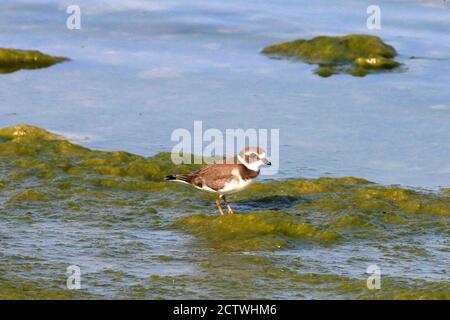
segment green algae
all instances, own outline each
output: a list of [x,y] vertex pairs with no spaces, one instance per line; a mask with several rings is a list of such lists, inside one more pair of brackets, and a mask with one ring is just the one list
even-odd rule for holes
[[260,183],[251,185],[249,189],[243,193],[239,195],[239,199],[247,198],[250,196],[254,197],[256,195],[269,194],[273,195],[275,189],[275,194],[284,195],[298,195],[341,191],[348,190],[349,187],[366,185],[372,183],[369,181],[364,179],[352,177],[343,177],[341,178],[329,178],[307,179],[293,179],[282,181],[276,181],[264,184]]
[[164,255],[161,255],[157,257],[158,260],[164,262],[173,261],[174,259],[173,257]]
[[[63,281],[59,282],[42,278],[36,280],[24,279],[16,276],[8,277],[2,275],[0,278],[0,300],[62,300],[85,299],[92,299],[96,297],[83,290],[69,290],[62,285]],[[20,267],[26,271],[32,271],[32,265],[24,265]]]
[[[397,187],[381,186],[356,177],[305,179],[293,179],[255,183],[246,190],[229,198],[237,213],[233,216],[219,217],[213,203],[214,197],[187,187],[162,181],[166,174],[195,170],[199,166],[173,165],[167,152],[147,158],[124,152],[110,152],[91,150],[69,142],[62,137],[32,126],[21,125],[0,130],[0,215],[8,230],[26,230],[31,233],[39,223],[61,224],[63,229],[72,226],[77,227],[64,244],[72,257],[80,253],[71,247],[72,237],[82,230],[92,230],[91,238],[79,240],[85,250],[99,250],[92,256],[101,260],[109,258],[129,264],[150,249],[143,238],[126,238],[129,233],[172,232],[190,237],[189,247],[182,243],[175,251],[161,250],[142,261],[163,265],[192,264],[197,268],[195,274],[170,275],[153,273],[145,276],[146,280],[131,278],[124,273],[114,277],[109,269],[83,281],[92,288],[115,288],[109,297],[136,298],[197,298],[201,297],[230,298],[265,298],[269,297],[302,298],[407,299],[433,299],[448,298],[448,283],[388,278],[382,282],[383,290],[376,292],[367,290],[364,278],[342,276],[311,270],[311,262],[301,254],[291,262],[283,255],[298,250],[340,250],[341,246],[356,246],[362,241],[384,252],[385,257],[412,259],[433,256],[431,250],[416,240],[426,236],[447,236],[450,229],[450,198],[446,192],[426,192]],[[63,289],[65,278],[38,286],[43,275],[28,277],[28,273],[36,268],[45,274],[48,266],[26,259],[12,266],[10,258],[0,259],[0,273],[18,276],[17,285],[0,278],[0,288],[6,298],[56,298],[67,299],[92,296]],[[50,229],[38,232],[29,240],[44,245],[41,239]],[[6,250],[10,240],[0,232],[0,241]],[[364,257],[354,256],[355,261],[369,262]],[[384,250],[378,246],[389,243]],[[322,256],[325,265],[329,258]],[[180,252],[187,252],[181,259]],[[63,273],[66,266],[60,266]],[[103,233],[105,238],[96,236]]]
[[[42,262],[39,258],[33,257],[25,257],[21,255],[8,255],[4,252],[0,252],[0,300],[51,300],[74,299],[80,299],[93,298],[95,297],[84,290],[67,290],[64,274],[54,273],[50,273],[45,276],[37,276],[34,272]],[[61,270],[65,270],[65,268],[61,267]]]
[[78,299],[83,296],[77,292],[57,287],[47,286],[41,282],[40,283],[36,281],[30,282],[23,282],[19,284],[10,282],[6,279],[0,279],[0,299],[3,300],[57,300]]
[[13,196],[10,200],[12,203],[28,201],[48,201],[49,197],[41,192],[33,190],[28,190],[19,193]]
[[[20,125],[15,127],[0,129],[0,136],[2,140],[0,147],[0,157],[13,164],[17,171],[10,172],[10,178],[21,180],[27,177],[33,177],[41,179],[48,179],[65,175],[78,176],[93,185],[130,190],[151,190],[164,189],[167,184],[161,182],[166,175],[170,173],[184,172],[199,167],[193,166],[174,165],[170,160],[170,154],[159,154],[154,157],[146,158],[124,152],[114,152],[94,151],[71,143],[54,134],[32,126]],[[153,184],[149,182],[160,182],[159,184]]]
[[432,214],[446,216],[450,216],[450,198],[446,197],[438,196],[434,194],[427,194],[411,190],[403,189],[395,187],[386,188],[376,187],[371,188],[364,188],[355,194],[356,199],[371,200],[380,200],[394,208],[408,212],[426,214]]
[[319,66],[314,72],[322,77],[328,77],[335,74],[346,73],[355,76],[364,76],[370,73],[393,70],[401,64],[393,59],[397,54],[396,50],[391,46],[383,42],[379,37],[370,35],[357,34],[342,36],[319,36],[309,40],[302,39],[270,46],[263,49],[262,53],[272,56],[294,58],[299,59],[309,64],[316,64]]
[[325,243],[332,242],[338,239],[338,235],[330,231],[322,231],[311,225],[303,223],[299,223],[297,219],[284,213],[278,212],[263,211],[250,214],[232,215],[221,217],[198,215],[180,219],[175,222],[175,226],[179,227],[191,233],[206,239],[209,245],[215,248],[226,251],[257,250],[276,250],[287,247],[290,241],[297,239],[307,239],[314,240]]
[[[450,198],[440,193],[421,192],[405,188],[375,185],[368,180],[351,177],[338,178],[298,179],[255,184],[235,197],[239,201],[245,201],[251,198],[263,202],[267,201],[267,193],[274,200],[275,196],[284,197],[300,197],[299,207],[313,207],[322,211],[331,211],[356,209],[366,212],[383,212],[402,211],[408,213],[428,214],[446,216],[450,216]],[[313,197],[315,201],[311,201],[309,195]]]
[[429,299],[450,299],[450,286],[448,282],[412,281],[398,277],[382,277],[381,290],[368,290],[366,283],[366,277],[353,277],[301,271],[301,266],[280,266],[278,258],[269,259],[265,257],[230,254],[226,256],[222,253],[210,256],[208,260],[201,263],[203,270],[193,275],[168,276],[152,275],[138,286],[136,294],[138,298],[151,298],[156,295],[166,299],[186,299],[194,295],[198,298],[211,298],[211,292],[205,291],[205,288],[210,288],[214,284],[212,292],[217,299],[262,299],[272,296],[282,299],[287,297],[299,299],[381,299],[393,299],[406,300]]
[[23,50],[0,48],[0,73],[6,74],[7,73],[12,73],[22,69],[26,69],[30,70],[33,69],[46,68],[58,63],[60,63],[68,60],[68,58],[62,57],[52,56],[33,50]]
[[382,284],[382,290],[375,290],[368,292],[362,292],[358,295],[360,299],[399,300],[450,300],[450,286],[448,282],[435,282],[431,281],[417,280],[413,283],[407,283],[410,281],[396,278],[384,278]]

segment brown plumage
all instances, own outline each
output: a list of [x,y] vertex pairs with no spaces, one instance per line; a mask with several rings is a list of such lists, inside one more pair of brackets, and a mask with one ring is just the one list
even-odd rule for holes
[[240,176],[244,181],[251,179],[255,179],[259,174],[260,170],[256,171],[250,170],[242,164],[212,164],[214,165],[209,165],[195,172],[166,177],[166,180],[178,180],[192,185],[198,188],[202,188],[206,186],[217,192],[223,189],[233,175],[233,170],[237,169]]

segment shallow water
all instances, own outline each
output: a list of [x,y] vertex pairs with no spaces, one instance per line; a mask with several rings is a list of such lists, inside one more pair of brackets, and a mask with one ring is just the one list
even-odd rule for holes
[[[235,209],[243,215],[218,221],[210,197],[180,186],[163,184],[157,181],[175,169],[164,154],[145,160],[136,156],[102,154],[70,145],[43,141],[0,138],[0,296],[8,298],[205,298],[450,298],[449,194],[437,191],[439,186],[450,187],[450,129],[450,96],[447,85],[450,68],[450,9],[415,1],[381,1],[383,28],[375,33],[397,48],[408,71],[355,78],[344,75],[324,79],[312,74],[313,66],[269,59],[258,53],[265,45],[314,35],[365,32],[366,3],[361,1],[314,2],[284,1],[259,2],[171,1],[156,4],[148,1],[79,1],[84,14],[80,32],[65,29],[65,7],[61,1],[34,1],[10,1],[0,4],[0,47],[28,48],[74,59],[50,68],[2,75],[0,86],[0,128],[26,122],[62,134],[91,149],[123,150],[146,156],[171,150],[170,133],[177,128],[192,128],[194,120],[203,120],[204,128],[280,128],[281,142],[280,171],[275,182],[254,185],[248,192],[233,197]],[[435,190],[431,193],[376,186],[359,179],[298,180],[298,178],[357,176],[385,185],[398,184]],[[366,267],[375,263],[382,269],[382,290],[370,291],[366,289]],[[82,291],[66,290],[67,266],[74,264],[82,268]]]
[[[293,179],[253,184],[250,189],[234,197],[233,205],[239,214],[222,217],[217,216],[212,197],[178,184],[161,182],[163,176],[169,173],[193,170],[192,166],[173,166],[168,153],[146,158],[122,152],[103,152],[87,149],[68,142],[38,128],[22,126],[0,130],[0,233],[1,237],[0,284],[0,298],[163,298],[399,298],[450,298],[448,267],[450,260],[449,248],[450,198],[448,190],[430,193],[376,185],[364,179],[349,178]],[[382,268],[383,286],[378,292],[366,289],[366,267],[374,264]],[[72,264],[82,269],[82,289],[74,292],[65,288],[66,268]]]
[[[298,1],[226,1],[166,1],[162,2],[142,1],[79,1],[82,11],[82,29],[70,31],[65,26],[66,17],[64,1],[49,0],[31,1],[3,1],[0,7],[1,46],[38,49],[51,54],[71,57],[73,61],[47,69],[2,76],[0,87],[0,127],[26,123],[71,135],[85,146],[107,150],[125,150],[144,155],[171,150],[170,133],[177,128],[192,129],[194,120],[203,120],[203,128],[280,128],[280,173],[275,178],[355,175],[380,183],[432,188],[449,185],[450,131],[450,95],[447,83],[450,70],[450,10],[439,2],[381,1],[382,29],[374,32],[366,29],[366,1]],[[298,38],[349,33],[369,33],[381,36],[387,43],[396,47],[408,72],[355,78],[343,75],[322,79],[311,73],[315,66],[270,59],[258,53],[264,46]],[[408,59],[411,55],[424,59]]]

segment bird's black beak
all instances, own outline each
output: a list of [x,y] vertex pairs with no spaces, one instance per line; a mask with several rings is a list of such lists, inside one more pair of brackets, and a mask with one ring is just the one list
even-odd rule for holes
[[265,165],[270,166],[271,166],[271,162],[267,159],[263,159],[262,161]]

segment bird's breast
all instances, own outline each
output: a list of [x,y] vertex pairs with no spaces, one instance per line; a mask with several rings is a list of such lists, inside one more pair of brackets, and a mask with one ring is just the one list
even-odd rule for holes
[[256,179],[249,179],[245,180],[241,178],[236,177],[236,178],[226,183],[222,189],[218,190],[218,193],[223,194],[229,194],[237,192],[242,190],[249,186]]

